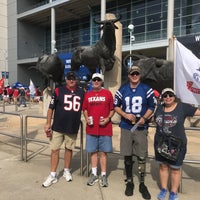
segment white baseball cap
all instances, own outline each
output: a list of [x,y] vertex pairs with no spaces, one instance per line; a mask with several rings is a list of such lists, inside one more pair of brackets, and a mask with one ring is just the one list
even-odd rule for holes
[[103,82],[104,80],[104,76],[102,74],[98,73],[94,73],[92,76],[92,79],[96,78],[100,78]]
[[162,95],[167,92],[170,92],[174,94],[175,96],[175,93],[173,89],[169,88],[165,88],[164,90],[163,88],[161,95]]

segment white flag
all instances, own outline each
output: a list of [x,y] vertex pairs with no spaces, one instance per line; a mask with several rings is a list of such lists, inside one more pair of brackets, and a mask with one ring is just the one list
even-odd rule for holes
[[197,58],[192,52],[179,42],[175,39],[174,46],[174,77],[175,89],[174,87],[177,97],[179,97],[180,98],[182,102],[198,105],[200,105],[200,59]]
[[31,79],[30,80],[30,85],[29,86],[30,94],[34,95],[36,91],[35,88],[35,87]]

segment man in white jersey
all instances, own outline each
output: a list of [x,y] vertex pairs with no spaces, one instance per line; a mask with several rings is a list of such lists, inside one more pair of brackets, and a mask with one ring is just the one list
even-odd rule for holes
[[[154,93],[152,88],[145,84],[141,83],[141,69],[137,66],[132,66],[128,72],[129,83],[127,83],[119,88],[120,89],[116,92],[114,102],[115,110],[121,117],[120,125],[121,130],[120,147],[120,153],[124,156],[124,160],[126,176],[126,185],[125,196],[132,196],[134,187],[133,178],[133,174],[132,170],[134,161],[131,157],[136,156],[138,161],[138,168],[140,176],[140,181],[139,190],[142,195],[144,199],[151,199],[151,196],[147,188],[144,183],[145,169],[146,165],[146,161],[148,146],[147,135],[148,123],[148,119],[152,114],[154,110],[155,106],[154,99]],[[134,127],[135,124],[139,125]]]

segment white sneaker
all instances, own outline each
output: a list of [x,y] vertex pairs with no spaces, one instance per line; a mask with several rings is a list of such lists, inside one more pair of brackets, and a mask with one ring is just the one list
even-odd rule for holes
[[46,180],[47,181],[43,182],[42,186],[44,187],[48,187],[57,182],[57,180],[58,182],[57,177],[53,177],[50,175],[49,175]]
[[67,182],[73,181],[72,180],[72,176],[70,172],[71,171],[64,171],[63,174],[63,178],[64,176]]

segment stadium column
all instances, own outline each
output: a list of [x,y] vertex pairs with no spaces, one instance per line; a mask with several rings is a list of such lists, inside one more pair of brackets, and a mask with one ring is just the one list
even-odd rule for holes
[[[114,24],[119,28],[117,29],[115,29],[116,41],[116,49],[115,54],[116,60],[114,64],[113,69],[109,71],[106,71],[104,75],[104,87],[112,92],[114,98],[114,95],[117,90],[121,85],[121,80],[122,62],[122,25],[119,21]],[[110,19],[114,19],[116,18],[114,14],[106,14],[105,17],[105,19],[109,20]],[[112,121],[119,121],[119,116],[116,114],[115,114],[112,119]]]

